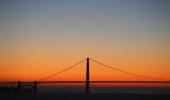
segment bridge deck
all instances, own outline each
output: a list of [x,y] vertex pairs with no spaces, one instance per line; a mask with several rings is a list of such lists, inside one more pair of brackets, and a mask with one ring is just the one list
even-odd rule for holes
[[[163,83],[170,84],[170,81],[90,81],[90,83]],[[87,81],[40,81],[42,82],[37,82],[38,84],[45,83],[84,83]],[[15,84],[18,82],[0,82],[0,84]],[[35,82],[22,82],[22,84],[32,84]]]
[[[170,81],[90,81],[90,83],[169,83],[170,85]],[[84,83],[87,81],[46,81],[44,82],[39,82],[42,83]]]

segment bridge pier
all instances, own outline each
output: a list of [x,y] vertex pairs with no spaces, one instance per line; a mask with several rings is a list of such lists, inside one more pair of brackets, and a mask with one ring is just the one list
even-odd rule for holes
[[37,91],[37,83],[39,82],[35,81],[34,80],[33,89],[34,93],[38,92]]
[[[37,86],[38,82],[36,81],[32,82],[34,83],[30,83],[34,93],[38,92],[37,91]],[[22,86],[22,82],[18,81],[17,84],[18,85],[17,90],[18,92],[22,92],[22,89],[25,85]]]
[[87,62],[86,71],[86,94],[89,94],[90,92],[90,73],[89,64],[90,66],[89,62],[89,58],[87,58]]
[[19,80],[18,83],[17,82],[18,85],[18,89],[17,87],[18,92],[21,92],[22,88],[21,82]]

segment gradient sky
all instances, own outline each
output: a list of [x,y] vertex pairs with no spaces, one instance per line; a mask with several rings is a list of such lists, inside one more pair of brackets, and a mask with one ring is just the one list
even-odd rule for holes
[[9,80],[35,80],[49,75],[65,68],[70,65],[87,57],[93,58],[109,65],[119,65],[118,68],[135,73],[167,79],[170,79],[170,12],[170,0],[0,0],[0,81]]

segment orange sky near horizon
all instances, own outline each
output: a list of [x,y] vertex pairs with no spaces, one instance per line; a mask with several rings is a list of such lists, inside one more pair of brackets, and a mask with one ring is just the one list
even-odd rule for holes
[[[78,58],[66,59],[63,58],[61,61],[61,59],[54,59],[57,61],[55,62],[51,60],[49,61],[44,59],[32,60],[34,59],[28,60],[22,59],[21,61],[17,61],[13,60],[12,61],[11,63],[4,63],[4,65],[1,63],[2,66],[7,66],[11,68],[7,68],[9,69],[3,68],[1,70],[1,78],[0,76],[1,81],[19,81],[17,80],[24,81],[29,81],[38,80],[40,79],[48,76],[64,69],[75,63],[75,61],[79,61],[82,60],[84,58],[80,58],[80,60]],[[122,64],[123,60],[120,61],[116,60],[118,62],[114,64],[111,64],[115,61],[110,61],[110,57],[109,60],[103,60],[103,64],[104,63],[108,65],[113,66],[116,68],[124,70],[129,72],[147,76],[154,77],[162,79],[169,80],[170,79],[169,74],[169,70],[162,70],[161,64],[154,63],[154,64],[147,63],[141,64],[139,62],[133,63],[130,60],[127,64],[127,61],[123,61],[125,62],[121,65],[119,63],[121,62]],[[91,80],[111,80],[114,78],[108,78],[117,74],[114,73],[119,73],[116,77],[120,77],[119,76],[120,72],[113,71],[100,65],[95,64],[94,62],[90,62],[90,70]],[[72,69],[69,69],[72,71],[68,71],[58,76],[53,77],[47,80],[85,80],[85,74],[86,62],[83,62],[83,63],[79,65]],[[62,61],[65,60],[72,64],[67,64],[66,62]],[[135,78],[129,78],[129,81],[131,79],[135,79]],[[77,77],[75,76],[80,75],[82,76]],[[126,75],[126,77],[132,77],[127,75]],[[140,78],[136,78],[138,80],[142,79]],[[68,75],[73,75],[72,77]],[[98,61],[102,61],[102,58],[101,60]],[[121,77],[125,77],[125,74],[124,76]],[[153,67],[154,69],[154,70],[152,69]],[[145,67],[148,66],[150,67]],[[128,78],[126,78],[127,79],[128,81]]]

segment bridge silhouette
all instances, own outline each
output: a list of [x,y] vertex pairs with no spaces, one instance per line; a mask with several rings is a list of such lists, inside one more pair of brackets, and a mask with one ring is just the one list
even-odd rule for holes
[[[30,86],[33,90],[35,93],[37,90],[38,84],[49,83],[49,84],[54,83],[85,83],[85,93],[89,94],[90,92],[90,84],[93,83],[137,83],[135,84],[140,83],[157,83],[166,84],[170,84],[170,81],[168,80],[158,78],[154,77],[147,76],[134,73],[129,72],[124,70],[119,69],[115,67],[107,65],[101,62],[90,58],[85,58],[87,59],[84,59],[78,62],[73,65],[70,66],[65,69],[53,74],[48,76],[32,82],[20,82],[22,81],[15,82],[4,82],[2,83],[8,84],[12,84],[17,83],[17,91],[21,92],[23,87],[28,86]],[[125,79],[109,80],[91,80],[90,78],[91,74],[90,76],[90,71],[91,67],[90,66],[90,62],[93,62],[100,65],[123,74],[126,78],[130,76],[131,77],[135,77],[140,79],[142,80],[131,80],[127,79],[123,78]],[[85,78],[87,79],[83,80],[68,80],[62,81],[58,80],[56,81],[57,80],[47,81],[47,80],[53,77],[55,77],[66,72],[67,71],[79,65],[80,64],[84,62],[86,62],[86,71]]]

